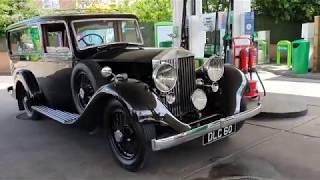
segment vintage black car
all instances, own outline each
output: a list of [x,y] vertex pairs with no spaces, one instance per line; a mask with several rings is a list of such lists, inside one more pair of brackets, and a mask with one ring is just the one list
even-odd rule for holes
[[30,119],[40,119],[40,114],[64,124],[76,124],[85,125],[92,130],[102,129],[116,160],[125,168],[132,171],[137,171],[143,165],[150,150],[156,151],[172,147],[203,136],[203,145],[222,139],[238,131],[242,126],[245,120],[258,114],[262,106],[258,103],[253,108],[247,109],[246,102],[243,95],[248,88],[248,82],[244,74],[232,65],[225,64],[221,58],[211,57],[200,68],[196,69],[195,64],[196,60],[190,51],[180,48],[170,48],[166,49],[144,48],[144,44],[136,16],[128,14],[82,14],[77,15],[51,16],[31,19],[9,26],[6,33],[8,43],[12,74],[14,78],[14,86],[7,89],[14,96],[18,103],[19,110],[24,110]]

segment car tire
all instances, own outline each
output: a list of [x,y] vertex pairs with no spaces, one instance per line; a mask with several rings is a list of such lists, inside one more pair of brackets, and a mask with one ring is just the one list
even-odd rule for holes
[[75,65],[72,72],[71,79],[71,86],[73,99],[75,107],[79,114],[81,114],[84,110],[89,101],[97,90],[103,85],[104,81],[104,80],[100,72],[101,72],[101,68],[98,64],[94,62],[89,61],[87,62],[81,62]]
[[142,168],[151,153],[151,141],[155,136],[155,128],[153,124],[142,124],[138,122],[133,118],[131,116],[127,108],[121,103],[117,100],[112,100],[108,105],[105,110],[104,117],[104,124],[105,134],[114,157],[119,164],[123,167],[128,170],[133,172],[137,171]]
[[35,103],[30,97],[29,92],[28,94],[25,90],[21,98],[21,101],[22,103],[26,114],[28,119],[37,120],[39,120],[41,116],[38,112],[32,109],[32,106],[36,104]]

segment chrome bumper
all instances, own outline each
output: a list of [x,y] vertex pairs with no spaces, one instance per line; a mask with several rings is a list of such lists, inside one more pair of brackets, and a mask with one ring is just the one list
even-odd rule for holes
[[152,149],[153,151],[157,151],[173,147],[186,142],[193,140],[211,132],[227,126],[233,124],[243,121],[247,119],[255,116],[260,113],[262,109],[262,105],[260,103],[258,106],[253,109],[248,110],[244,112],[218,120],[208,124],[195,128],[179,134],[164,138],[160,139],[152,139]]

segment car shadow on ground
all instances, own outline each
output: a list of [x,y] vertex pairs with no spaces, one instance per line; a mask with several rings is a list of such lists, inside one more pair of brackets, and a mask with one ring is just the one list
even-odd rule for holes
[[[67,157],[70,161],[64,163],[72,166],[79,159],[89,164],[94,164],[93,167],[110,169],[121,174],[120,177],[127,177],[130,173],[123,169],[115,162],[108,145],[105,140],[102,132],[92,135],[85,128],[74,125],[63,125],[45,117],[40,120],[35,121],[28,119],[25,113],[19,113],[16,120],[19,121],[21,120],[25,123],[30,124],[34,124],[32,128],[24,131],[32,136],[32,131],[38,131],[38,134],[43,134],[43,137],[37,137],[34,139],[29,141],[28,148],[40,148],[40,154],[56,154],[56,152],[63,151],[63,155],[59,157],[55,156],[44,156],[49,165],[56,160],[63,162],[63,157]],[[138,174],[141,175],[161,175],[179,178],[186,171],[193,170],[202,166],[199,163],[215,156],[223,156],[227,153],[231,153],[232,149],[224,152],[222,147],[231,145],[228,139],[223,140],[207,146],[203,147],[201,143],[201,138],[174,148],[152,153],[146,165]],[[38,147],[37,143],[31,144],[35,141],[38,142],[42,141],[42,143],[46,142],[46,148]],[[55,146],[50,146],[55,143]],[[34,163],[32,160],[30,164]]]
[[264,159],[257,157],[243,155],[239,156],[231,157],[223,162],[217,164],[212,166],[208,174],[208,177],[196,178],[192,180],[229,180],[260,180],[285,179],[277,170],[271,163]]
[[[75,126],[65,126],[47,118],[43,118],[39,121],[32,121],[32,123],[38,123],[34,126],[42,126],[38,130],[42,134],[46,133],[45,137],[49,138],[47,139],[41,138],[36,141],[44,141],[48,143],[46,149],[40,148],[43,151],[48,150],[48,152],[41,152],[48,154],[55,154],[60,151],[64,152],[61,157],[55,156],[57,155],[44,157],[48,163],[47,167],[53,162],[57,161],[62,163],[65,158],[70,160],[68,162],[64,162],[65,166],[71,166],[78,167],[74,163],[80,160],[80,165],[86,167],[83,163],[88,164],[92,164],[90,168],[105,169],[111,170],[115,173],[119,174],[119,177],[128,177],[132,176],[132,173],[128,172],[120,167],[115,161],[107,144],[101,133],[93,135],[89,135],[89,132],[82,128]],[[237,133],[234,136],[214,143],[210,145],[204,146],[201,145],[202,140],[198,139],[174,148],[152,153],[147,162],[146,166],[135,175],[141,177],[145,176],[160,177],[166,177],[170,179],[178,179],[184,176],[184,174],[189,173],[211,162],[226,156],[230,154],[234,151],[246,145],[245,143],[239,145],[238,143],[234,144],[238,135]],[[18,115],[20,119],[26,120],[24,112]],[[37,143],[30,145],[37,149]],[[55,147],[51,146],[52,142],[57,145]],[[101,174],[106,174],[100,171]]]

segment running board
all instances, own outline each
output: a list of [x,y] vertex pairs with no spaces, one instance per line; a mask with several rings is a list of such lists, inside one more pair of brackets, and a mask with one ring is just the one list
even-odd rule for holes
[[80,115],[78,114],[74,114],[69,112],[65,112],[63,111],[57,110],[44,106],[32,106],[32,109],[42,114],[59,122],[63,124],[72,124],[76,122],[79,119]]

